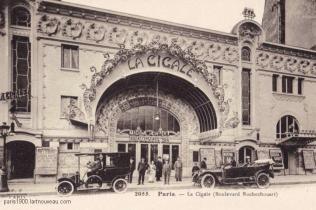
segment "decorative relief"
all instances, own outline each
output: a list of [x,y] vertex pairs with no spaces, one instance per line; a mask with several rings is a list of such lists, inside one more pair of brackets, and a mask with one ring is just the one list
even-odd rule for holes
[[63,23],[62,28],[62,32],[64,36],[70,37],[74,39],[75,39],[80,37],[83,31],[84,25],[79,20],[71,19],[73,18],[69,18]]
[[206,48],[207,53],[207,57],[211,59],[217,60],[222,54],[222,45],[221,45],[217,43],[211,43],[207,49]]
[[125,44],[126,40],[127,40],[128,34],[127,30],[123,28],[113,27],[110,33],[110,39],[109,41],[113,43],[115,43],[121,45],[121,44]]
[[89,24],[89,25],[87,29],[87,37],[85,37],[89,40],[93,40],[97,42],[102,41],[104,38],[106,31],[106,30],[105,26],[94,23],[93,23]]
[[247,22],[240,25],[239,30],[239,35],[242,39],[253,40],[255,39],[255,37],[261,36],[262,32],[260,28],[256,25],[255,24],[250,22]]
[[224,51],[224,60],[229,61],[227,62],[231,63],[235,61],[238,61],[238,54],[239,56],[237,49],[233,47],[227,47]]
[[5,17],[3,12],[1,10],[0,12],[0,35],[3,36],[5,35],[5,31],[4,33],[1,29],[3,29],[5,26]]
[[235,128],[239,125],[240,121],[238,117],[238,113],[236,112],[234,112],[232,117],[226,121],[224,127],[227,128]]
[[316,75],[316,62],[312,62],[311,60],[306,59],[302,59],[292,56],[286,56],[278,54],[263,52],[258,52],[257,59],[256,57],[257,65],[263,68],[268,68],[269,66],[272,70],[279,71],[284,71],[292,73],[296,72],[299,73],[306,74],[310,73]]
[[147,33],[138,31],[136,31],[132,33],[131,40],[130,42],[132,46],[140,44],[141,45],[146,45],[148,42],[149,37]]
[[50,36],[57,33],[58,28],[60,24],[60,22],[57,18],[53,17],[49,17],[48,15],[42,15],[40,19],[38,24],[38,28],[40,32],[47,34],[49,36]]
[[285,59],[285,64],[284,69],[287,71],[291,72],[295,72],[297,69],[298,63],[297,59],[292,57],[289,57]]

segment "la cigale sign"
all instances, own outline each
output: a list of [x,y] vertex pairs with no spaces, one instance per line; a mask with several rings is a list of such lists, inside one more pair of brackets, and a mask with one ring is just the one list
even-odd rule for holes
[[179,59],[171,57],[172,56],[166,55],[162,55],[158,54],[158,55],[151,54],[147,56],[137,57],[133,59],[128,60],[128,66],[129,70],[133,70],[146,67],[162,67],[176,71],[184,74],[191,78],[194,71],[192,67],[188,64],[185,63]]

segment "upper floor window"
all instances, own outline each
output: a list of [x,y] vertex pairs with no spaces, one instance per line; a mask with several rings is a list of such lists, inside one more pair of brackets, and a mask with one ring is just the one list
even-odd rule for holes
[[298,94],[301,95],[303,94],[303,83],[304,79],[302,78],[298,78]]
[[251,51],[249,47],[243,47],[241,51],[241,57],[242,61],[251,61]]
[[243,69],[242,72],[242,124],[245,125],[250,125],[251,117],[251,94],[250,90],[251,86],[251,74],[250,69]]
[[272,91],[277,92],[278,91],[277,82],[278,84],[278,79],[279,75],[275,74],[273,74],[272,77]]
[[222,68],[224,67],[220,66],[213,66],[213,70],[215,75],[216,75],[218,80],[218,84],[220,85],[224,82],[222,82],[223,78],[222,73]]
[[32,26],[31,25],[31,17],[30,13],[26,8],[22,7],[14,7],[11,13],[11,24],[14,25],[28,27]]
[[282,92],[285,93],[293,93],[293,83],[294,77],[286,76],[282,76]]
[[79,67],[79,48],[78,46],[66,45],[62,45],[62,68],[74,69],[78,69]]
[[290,134],[297,133],[299,132],[299,128],[297,119],[294,117],[290,115],[285,115],[287,116],[283,116],[278,122],[276,128],[276,138],[284,138],[289,136]]

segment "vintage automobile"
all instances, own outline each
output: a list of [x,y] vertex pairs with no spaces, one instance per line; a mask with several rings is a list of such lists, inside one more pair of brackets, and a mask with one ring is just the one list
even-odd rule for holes
[[193,182],[199,185],[203,188],[212,188],[216,185],[229,185],[236,184],[251,185],[256,184],[260,188],[265,188],[269,187],[270,183],[270,177],[274,179],[273,166],[274,162],[269,159],[264,160],[258,160],[248,164],[244,164],[243,166],[234,167],[230,166],[226,166],[220,169],[203,169],[196,172],[193,176]]
[[[127,191],[127,180],[129,173],[129,163],[130,157],[129,153],[118,152],[116,153],[81,153],[75,154],[78,158],[78,171],[74,174],[64,176],[58,179],[58,182],[56,188],[58,194],[63,195],[70,195],[74,192],[82,190],[87,190],[112,189],[116,192],[121,193]],[[104,161],[101,168],[93,172],[89,172],[91,167],[92,163],[97,160],[100,155],[102,156],[102,160],[98,162]],[[80,170],[82,167],[85,172],[81,178],[80,176]]]

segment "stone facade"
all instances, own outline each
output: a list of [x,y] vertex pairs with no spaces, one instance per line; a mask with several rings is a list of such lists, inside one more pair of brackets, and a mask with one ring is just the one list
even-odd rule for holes
[[[184,175],[190,175],[190,170],[194,163],[199,161],[202,149],[206,149],[210,158],[210,166],[220,167],[224,161],[225,154],[232,153],[237,160],[242,162],[243,151],[254,158],[270,158],[270,149],[280,149],[276,137],[276,127],[281,118],[288,115],[294,116],[299,123],[300,130],[315,130],[316,106],[313,101],[316,96],[316,52],[265,42],[275,37],[262,29],[261,25],[251,20],[243,20],[236,24],[231,33],[225,33],[140,18],[125,14],[113,13],[94,8],[78,7],[66,2],[46,0],[26,3],[22,1],[7,1],[0,11],[0,50],[7,55],[1,57],[3,81],[0,85],[1,92],[11,91],[12,71],[11,40],[16,36],[28,36],[31,43],[31,69],[31,112],[10,114],[10,101],[0,103],[0,120],[9,122],[16,118],[22,125],[16,128],[16,135],[8,137],[8,143],[16,141],[28,141],[37,149],[46,147],[58,150],[58,156],[49,170],[40,168],[40,157],[49,157],[38,153],[34,154],[35,163],[34,174],[36,181],[51,181],[66,173],[75,173],[78,165],[75,153],[84,152],[117,152],[119,142],[126,144],[135,143],[137,156],[140,151],[140,142],[130,142],[128,135],[120,135],[117,131],[117,122],[121,114],[128,109],[122,109],[123,105],[137,99],[139,104],[145,98],[156,99],[155,90],[151,87],[144,90],[119,87],[121,93],[106,97],[107,91],[121,81],[128,78],[155,73],[174,77],[181,84],[187,84],[193,94],[202,93],[214,109],[215,117],[212,122],[217,125],[212,129],[201,132],[203,122],[201,114],[194,111],[198,108],[191,105],[195,102],[186,100],[170,90],[160,90],[158,106],[170,112],[178,119],[181,129],[178,137],[169,137],[169,145],[179,145],[180,153],[184,163]],[[250,124],[244,126],[242,111],[242,73],[244,69],[250,70]],[[29,10],[31,15],[31,28],[12,25],[8,20],[15,6],[21,6]],[[62,49],[66,46],[75,46],[78,51],[78,68],[63,67]],[[311,144],[295,150],[297,173],[305,173],[302,158],[302,150],[316,150],[316,145]],[[282,76],[293,77],[293,93],[282,93]],[[242,50],[246,46],[250,51],[249,60],[242,60]],[[272,90],[273,75],[278,75],[277,91]],[[152,58],[163,58],[164,64],[154,66]],[[302,94],[298,94],[298,81],[304,79]],[[162,155],[162,145],[159,144],[158,154]],[[198,155],[198,159],[193,160],[195,151]],[[211,112],[204,111],[209,117]],[[287,168],[283,173],[290,173]],[[61,100],[67,97],[71,100]],[[251,148],[251,154],[246,152]]]

